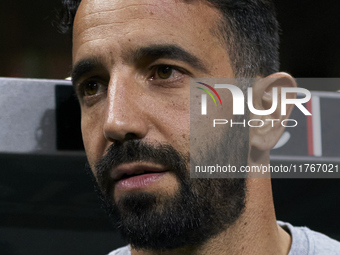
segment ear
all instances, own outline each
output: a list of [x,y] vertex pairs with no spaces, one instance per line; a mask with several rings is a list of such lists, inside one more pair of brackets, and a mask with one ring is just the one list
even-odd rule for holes
[[[250,131],[249,135],[250,149],[256,149],[256,151],[268,151],[273,148],[282,135],[284,128],[281,123],[284,119],[288,119],[293,109],[294,105],[287,105],[286,115],[281,115],[281,87],[295,87],[297,86],[295,81],[289,74],[280,72],[281,73],[275,73],[265,78],[260,79],[253,85],[252,90],[253,107],[257,110],[268,110],[266,115],[256,115],[250,112],[250,119],[258,119],[260,124],[254,124],[262,127],[250,127],[249,130]],[[296,94],[287,94],[287,98],[296,98]],[[276,103],[277,101],[277,106],[275,110],[269,111],[269,109],[274,109]]]

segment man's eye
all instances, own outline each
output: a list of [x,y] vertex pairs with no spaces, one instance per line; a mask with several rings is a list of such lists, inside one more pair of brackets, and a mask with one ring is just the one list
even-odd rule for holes
[[95,81],[89,81],[87,82],[85,83],[87,84],[84,84],[82,89],[84,97],[85,96],[92,96],[97,94],[100,88],[99,89],[100,85]]
[[163,87],[176,87],[176,85],[180,84],[180,80],[181,81],[191,74],[184,69],[180,67],[172,65],[168,65],[164,64],[162,65],[157,65],[152,67],[151,70],[151,74],[148,79],[152,84]]
[[170,66],[161,66],[157,68],[157,72],[156,72],[158,77],[161,79],[167,79],[171,77],[173,73],[174,69]]

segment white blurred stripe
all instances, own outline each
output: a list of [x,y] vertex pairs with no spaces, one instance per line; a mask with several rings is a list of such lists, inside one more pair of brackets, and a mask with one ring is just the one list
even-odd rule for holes
[[206,115],[207,113],[207,96],[206,94],[202,94],[201,97],[202,104],[201,107],[201,113],[202,115]]
[[319,96],[312,96],[312,110],[313,118],[312,116],[313,128],[313,139],[314,155],[318,157],[321,157],[322,155],[322,144],[321,119],[320,103],[320,99]]

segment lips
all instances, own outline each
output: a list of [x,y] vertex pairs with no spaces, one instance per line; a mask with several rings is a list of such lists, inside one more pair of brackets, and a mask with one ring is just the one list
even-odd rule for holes
[[161,166],[147,163],[130,163],[128,164],[124,164],[118,167],[112,171],[111,176],[116,183],[116,188],[123,189],[131,189],[142,188],[147,186],[153,183],[162,177],[167,173],[167,169]]

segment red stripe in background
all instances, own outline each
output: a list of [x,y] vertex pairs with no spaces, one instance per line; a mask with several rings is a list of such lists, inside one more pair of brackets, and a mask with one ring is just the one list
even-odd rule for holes
[[[310,156],[314,156],[313,139],[313,128],[312,115],[308,115],[307,118],[307,137],[308,149],[308,153]],[[312,113],[312,99],[306,103],[306,107],[308,111]]]

